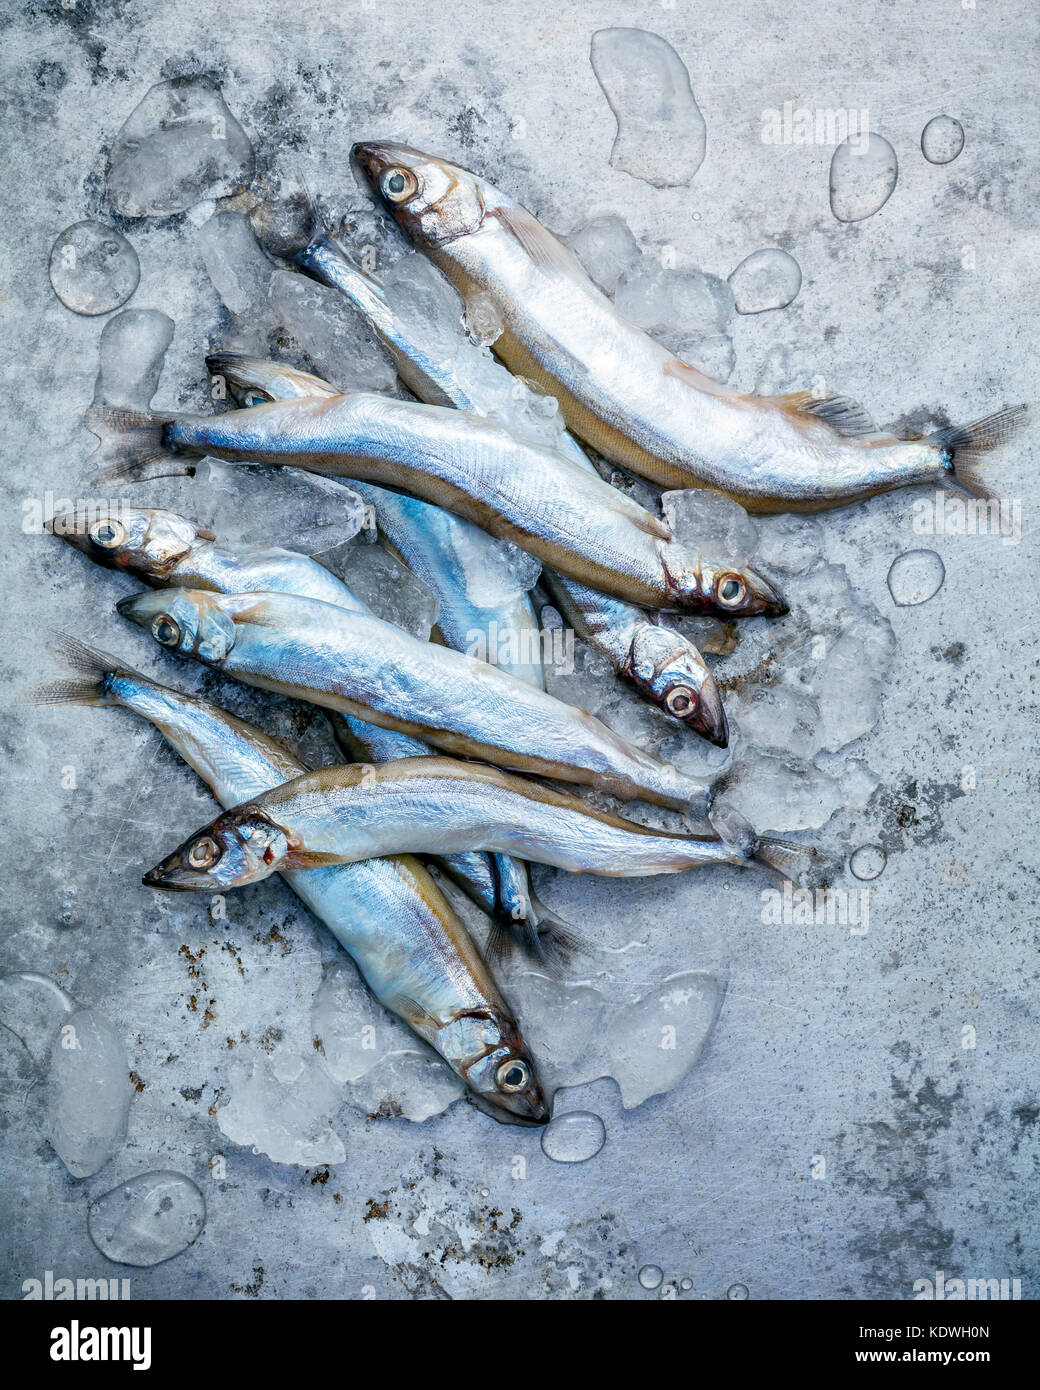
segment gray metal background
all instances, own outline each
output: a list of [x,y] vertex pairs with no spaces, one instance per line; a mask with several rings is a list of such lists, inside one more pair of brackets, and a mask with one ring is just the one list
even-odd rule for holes
[[[553,1165],[532,1133],[496,1126],[463,1105],[422,1126],[342,1117],[348,1160],[324,1181],[227,1146],[210,1115],[224,1032],[298,1026],[333,948],[278,884],[237,894],[226,928],[248,975],[213,964],[226,954],[195,904],[160,905],[138,876],[206,807],[191,773],[158,747],[158,734],[115,712],[7,713],[2,967],[44,971],[105,1012],[122,1032],[144,1089],[134,1096],[127,1148],[92,1180],[73,1182],[43,1137],[40,1088],[16,1039],[0,1033],[3,1103],[0,1294],[15,1299],[30,1276],[126,1274],[99,1256],[86,1234],[86,1200],[145,1167],[179,1167],[203,1185],[210,1214],[201,1240],[178,1259],[131,1277],[135,1297],[405,1296],[446,1290],[455,1297],[645,1297],[635,1273],[647,1261],[694,1285],[678,1297],[717,1298],[738,1281],[756,1298],[909,1297],[914,1279],[934,1273],[1020,1278],[1035,1297],[1037,1160],[1035,746],[1035,451],[1026,442],[997,464],[1002,496],[1026,497],[1024,539],[937,537],[947,582],[925,607],[895,609],[884,584],[891,558],[913,544],[910,495],[895,493],[828,520],[835,558],[894,625],[899,650],[881,721],[859,751],[882,780],[853,844],[881,835],[890,851],[865,938],[826,927],[762,927],[757,887],[736,874],[655,882],[548,881],[552,906],[616,944],[643,939],[651,975],[703,967],[727,971],[730,991],[706,1055],[679,1089],[626,1114],[608,1081],[570,1099],[604,1115],[608,1144],[592,1163]],[[90,494],[79,411],[92,397],[100,322],[69,315],[47,284],[48,248],[65,225],[103,211],[104,154],[126,116],[160,77],[209,71],[258,148],[289,142],[317,188],[348,189],[348,145],[362,136],[403,136],[491,174],[562,231],[601,210],[621,213],[645,246],[675,245],[681,258],[722,276],[758,246],[783,243],[801,262],[804,286],[790,310],[736,322],[737,380],[750,387],[770,345],[786,342],[883,421],[966,420],[1036,393],[1036,94],[1025,55],[1036,50],[1036,10],[1023,0],[965,8],[956,0],[837,9],[818,0],[731,6],[587,3],[312,3],[162,0],[132,6],[51,2],[4,9],[6,243],[2,314],[6,680],[22,688],[47,670],[40,630],[56,624],[147,665],[147,642],[111,613],[120,585],[44,538],[21,534],[24,498]],[[637,24],[665,35],[685,60],[708,128],[708,157],[690,187],[657,191],[608,165],[615,123],[587,59],[591,33],[611,24]],[[900,183],[882,212],[859,225],[837,224],[827,205],[828,148],[763,145],[760,113],[783,104],[865,107],[900,156]],[[163,307],[178,323],[157,402],[170,407],[203,399],[202,355],[218,304],[182,218],[130,230],[143,270],[133,307]],[[190,1010],[182,944],[208,946],[222,1038],[210,1039]],[[917,144],[925,121],[943,111],[959,117],[968,135],[964,154],[945,169],[926,164]],[[227,1153],[226,1181],[207,1176],[211,1154]],[[79,790],[60,789],[65,764],[79,769]],[[426,1211],[431,1227],[420,1240],[410,1217]],[[976,767],[976,788],[961,792],[964,766]],[[813,1155],[826,1158],[826,1178],[811,1177]]]

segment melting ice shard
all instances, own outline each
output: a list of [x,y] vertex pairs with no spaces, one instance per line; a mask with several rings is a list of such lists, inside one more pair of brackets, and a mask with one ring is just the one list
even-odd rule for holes
[[254,175],[254,152],[247,136],[226,105],[218,88],[206,77],[190,77],[158,83],[149,90],[118,133],[110,155],[107,186],[109,201],[116,212],[128,217],[154,216],[163,217],[178,213],[202,201],[230,195],[245,189]]
[[685,65],[670,44],[653,32],[634,28],[613,28],[596,31],[592,39],[590,54],[592,65],[617,121],[617,133],[610,158],[612,166],[660,188],[689,184],[703,161],[706,147],[706,124],[696,102]]

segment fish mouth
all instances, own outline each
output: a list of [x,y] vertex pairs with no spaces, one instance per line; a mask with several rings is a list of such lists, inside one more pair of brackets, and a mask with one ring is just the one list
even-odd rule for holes
[[767,616],[776,617],[783,617],[790,612],[789,604],[775,584],[758,573],[753,573],[748,576],[752,583],[755,597],[758,601],[759,607],[759,612]]
[[177,854],[161,862],[143,875],[142,882],[144,886],[167,891],[198,891],[213,887],[212,880],[185,866]]
[[729,739],[728,723],[720,692],[713,678],[707,677],[702,684],[695,712],[686,722],[703,737],[712,744],[723,749],[727,748]]

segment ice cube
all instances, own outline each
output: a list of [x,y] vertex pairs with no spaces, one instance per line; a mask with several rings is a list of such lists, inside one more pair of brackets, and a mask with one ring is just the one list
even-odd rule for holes
[[76,1009],[64,1019],[51,1046],[46,1085],[46,1106],[51,1144],[73,1177],[88,1177],[99,1171],[121,1148],[125,1140],[131,1093],[127,1055],[121,1038],[107,1018],[95,1008]]
[[316,1058],[299,1058],[282,1063],[280,1076],[268,1060],[258,1057],[230,1068],[228,1096],[216,1113],[220,1131],[233,1142],[267,1155],[274,1162],[307,1166],[342,1163],[347,1155],[343,1144],[332,1123],[341,1103],[341,1095]]
[[666,979],[661,987],[614,1015],[608,1024],[606,1042],[612,1074],[619,1084],[625,1109],[630,1109],[677,1086],[694,1066],[714,1028],[725,992],[722,980],[707,971],[679,973]]
[[377,341],[373,332],[339,292],[294,272],[276,270],[272,275],[269,288],[269,304],[273,320],[292,336],[303,350],[314,373],[345,390],[390,391],[396,384],[396,371],[390,357]]
[[166,354],[174,334],[174,322],[164,312],[148,309],[134,309],[115,315],[104,324],[99,345],[99,369],[95,387],[94,404],[119,409],[147,411],[157,389]]
[[60,1024],[76,1009],[76,1002],[51,979],[43,975],[27,972],[10,974],[0,977],[0,1022],[20,1039],[34,1060],[41,1065],[45,1062]]
[[122,126],[111,149],[107,181],[108,197],[113,208],[124,217],[165,216],[180,212],[207,198],[225,197],[245,189],[254,175],[254,156],[250,141],[224,101],[221,92],[207,76],[177,78],[154,85]]
[[590,277],[608,294],[613,295],[620,275],[637,269],[640,262],[641,251],[631,230],[622,218],[616,215],[608,214],[591,219],[580,226],[565,239]]
[[190,491],[192,516],[212,528],[223,544],[269,544],[317,556],[353,538],[365,524],[367,513],[361,498],[343,483],[301,470],[263,465],[231,464],[210,458],[200,461]]
[[743,564],[755,549],[757,538],[756,524],[741,506],[723,494],[705,489],[688,489],[662,493],[661,501],[662,510],[675,538],[704,558],[724,560],[736,565]]
[[660,188],[688,184],[703,162],[706,145],[706,125],[693,94],[686,66],[670,44],[658,34],[638,28],[611,28],[598,30],[592,37],[590,56],[593,68],[617,121],[617,133],[610,158],[611,165]]

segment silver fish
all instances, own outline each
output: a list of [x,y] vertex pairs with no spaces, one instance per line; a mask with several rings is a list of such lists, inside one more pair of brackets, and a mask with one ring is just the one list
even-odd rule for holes
[[[722,748],[728,745],[728,730],[720,692],[697,646],[663,618],[547,570],[544,577],[575,633],[606,656],[618,674],[633,683],[640,693]],[[380,283],[354,265],[331,236],[322,232],[297,254],[297,262],[317,279],[340,290],[363,315],[392,354],[402,379],[422,400],[478,413],[489,403],[478,394],[486,379],[480,349],[461,333],[453,356],[428,350],[421,337],[394,309]],[[453,594],[464,588],[450,562],[458,544],[451,528],[466,524],[455,518],[431,517],[426,504],[365,485],[356,485],[376,512],[378,523],[406,564],[422,577],[440,597],[442,612],[454,612]],[[284,368],[223,353],[208,360],[211,371],[248,388],[263,390],[270,398],[330,393],[335,389],[302,372],[297,380],[287,381]],[[588,472],[596,471],[573,437],[564,432],[556,447]],[[463,623],[472,623],[472,615],[464,614]],[[448,644],[464,649],[449,637]]]
[[[102,566],[124,571],[154,588],[173,586],[236,593],[266,591],[315,598],[353,612],[373,616],[370,609],[337,577],[308,555],[275,547],[221,545],[212,533],[185,517],[165,510],[91,503],[54,516],[47,523],[47,529]],[[555,973],[578,940],[576,934],[545,907],[531,889],[526,867],[473,851],[444,858],[441,866],[458,886],[492,918],[489,947],[493,955],[505,950],[504,930],[513,932],[540,962]],[[375,763],[430,753],[428,746],[409,736],[327,710],[338,742],[350,758],[361,756]]]
[[384,485],[447,508],[494,535],[513,542],[561,572],[601,592],[643,606],[736,616],[786,612],[786,606],[771,583],[751,571],[701,556],[672,539],[664,522],[573,461],[519,438],[495,422],[461,411],[361,392],[329,397],[310,396],[273,402],[219,415],[159,415],[98,408],[86,412],[87,425],[102,439],[106,457],[118,459],[107,475],[156,476],[164,472],[192,470],[185,458],[207,455],[229,460],[298,467]]
[[150,632],[161,647],[195,657],[258,688],[327,707],[417,737],[448,753],[490,761],[519,771],[598,787],[624,799],[641,799],[704,817],[710,804],[710,788],[626,742],[592,716],[505,674],[498,668],[436,644],[421,642],[390,624],[319,601],[274,593],[225,595],[197,590],[168,589],[122,599],[118,611]]
[[[475,604],[468,594],[468,575],[492,564],[498,545],[484,530],[437,506],[372,484],[354,481],[351,486],[372,510],[383,544],[429,587],[438,599],[439,611],[434,633],[444,644],[473,655],[482,635],[484,650],[496,652],[496,663],[511,674],[534,685],[545,685],[536,619],[528,595],[519,588],[497,605]],[[339,394],[337,388],[312,375],[275,363],[234,353],[220,353],[206,359],[211,375],[222,378],[241,404],[249,406],[269,401],[316,396],[329,398]],[[511,645],[488,642],[488,631],[518,634]]]
[[469,300],[488,295],[505,326],[493,349],[515,373],[535,380],[556,397],[569,427],[602,455],[666,488],[701,486],[723,490],[751,512],[814,511],[850,503],[890,489],[920,483],[954,482],[983,496],[986,490],[975,473],[981,455],[1009,440],[1025,418],[1025,407],[1008,408],[963,428],[941,429],[921,440],[902,440],[877,430],[862,407],[846,398],[803,391],[773,398],[748,396],[702,375],[624,319],[585,272],[574,255],[507,193],[458,166],[394,142],[363,142],[353,147],[353,157],[397,222]]
[[[532,1059],[512,1013],[456,914],[419,860],[406,855],[305,872],[286,871],[286,882],[342,944],[381,1003],[404,1021],[447,1062],[497,1117],[527,1123],[544,1123],[549,1117]],[[122,706],[152,722],[226,808],[247,801],[303,773],[303,765],[279,743],[213,704],[169,689],[71,638],[63,638],[59,651],[76,676],[43,690],[39,702]]]
[[439,853],[474,845],[569,870],[616,877],[673,873],[711,864],[751,865],[773,871],[798,849],[776,841],[759,841],[745,854],[716,838],[662,833],[593,809],[571,794],[477,764],[446,758],[395,761],[373,769],[358,764],[326,768],[306,774],[232,809],[195,834],[143,878],[146,885],[166,889],[219,891],[255,882],[285,868],[306,870],[404,850]]

